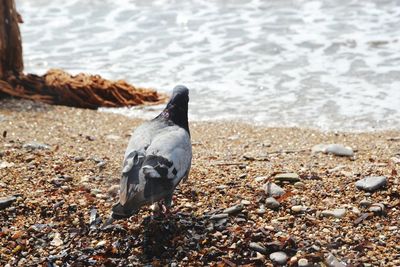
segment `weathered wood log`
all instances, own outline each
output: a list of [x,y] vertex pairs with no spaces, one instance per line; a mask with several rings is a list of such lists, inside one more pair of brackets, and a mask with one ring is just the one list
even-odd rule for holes
[[23,63],[22,50],[21,37],[19,28],[18,24],[20,17],[16,10],[14,0],[0,0],[0,79],[3,80],[10,73],[19,73],[23,71]]

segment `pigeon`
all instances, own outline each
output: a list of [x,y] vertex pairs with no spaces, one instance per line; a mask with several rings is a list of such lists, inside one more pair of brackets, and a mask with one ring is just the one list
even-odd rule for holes
[[187,179],[191,168],[192,150],[188,120],[188,113],[189,91],[185,86],[179,85],[174,88],[171,98],[165,108],[158,116],[151,120],[140,125],[133,133],[127,147],[123,163],[122,176],[120,182],[119,202],[112,209],[111,220],[128,218],[138,212],[142,206],[164,202],[163,207],[168,211],[172,204],[172,198],[174,190],[181,181]]

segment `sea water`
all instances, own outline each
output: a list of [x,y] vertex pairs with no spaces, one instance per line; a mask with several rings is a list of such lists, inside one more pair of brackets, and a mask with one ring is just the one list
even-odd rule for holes
[[[294,126],[318,128],[323,130],[366,131],[377,129],[400,129],[400,1],[313,0],[218,0],[212,1],[146,0],[15,0],[25,23],[21,24],[26,72],[42,74],[50,68],[61,68],[72,73],[82,72],[101,75],[109,79],[123,79],[137,86],[150,87],[169,94],[175,84],[184,84],[190,88],[190,120],[239,120],[245,122],[270,126]],[[102,109],[131,116],[149,118],[161,111],[162,105],[143,108]]]

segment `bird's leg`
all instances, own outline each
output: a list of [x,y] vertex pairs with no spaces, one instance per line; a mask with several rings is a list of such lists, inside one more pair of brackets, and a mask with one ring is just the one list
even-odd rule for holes
[[169,218],[171,215],[171,211],[170,209],[172,205],[172,194],[170,194],[166,197],[165,197],[163,202],[164,202],[162,206],[162,210],[165,217]]

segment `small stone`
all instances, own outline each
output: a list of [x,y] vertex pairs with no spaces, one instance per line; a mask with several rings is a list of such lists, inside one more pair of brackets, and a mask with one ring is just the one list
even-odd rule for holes
[[20,238],[24,235],[24,232],[22,231],[17,231],[10,237],[14,240],[16,240]]
[[260,244],[256,242],[252,242],[249,244],[249,248],[257,252],[264,254],[267,252],[266,248]]
[[385,205],[381,203],[374,203],[374,205],[373,203],[369,209],[369,211],[374,213],[375,214],[379,215],[384,213],[385,211]]
[[400,158],[398,157],[392,157],[390,160],[395,164],[400,164]]
[[237,213],[243,210],[243,205],[241,204],[237,205],[236,205],[228,208],[223,211],[224,212],[222,213],[233,214]]
[[91,225],[95,223],[97,216],[97,209],[93,209],[90,211],[89,224]]
[[284,189],[283,189],[279,186],[274,183],[270,182],[267,182],[267,183],[263,185],[263,189],[264,189],[267,196],[270,196],[275,197],[283,195],[285,193]]
[[276,199],[272,197],[268,197],[265,202],[266,206],[271,209],[274,210],[279,209],[280,205],[280,204]]
[[4,209],[10,206],[11,206],[11,205],[15,200],[16,202],[16,197],[14,196],[8,196],[10,197],[6,197],[0,198],[0,210]]
[[246,205],[246,206],[251,204],[251,202],[247,200],[241,200],[241,204]]
[[346,147],[340,144],[330,144],[325,147],[325,152],[323,153],[332,154],[333,154],[337,156],[343,156],[350,157],[354,155],[354,154],[353,150],[349,147]]
[[256,210],[257,214],[261,214],[260,215],[265,213],[266,212],[264,204],[263,206],[262,204],[258,210],[257,208],[257,212]]
[[346,264],[343,263],[338,260],[333,254],[329,253],[326,259],[325,260],[325,264],[329,267],[346,267]]
[[95,197],[99,199],[102,199],[107,200],[108,198],[108,196],[104,194],[96,194]]
[[342,170],[347,166],[343,165],[339,165],[335,167],[328,170],[329,173],[334,173]]
[[294,205],[296,206],[292,206],[291,209],[294,213],[298,213],[303,212],[307,210],[307,207],[306,206],[298,205]]
[[102,246],[106,245],[106,241],[104,240],[102,240],[98,242],[95,247],[96,249],[99,248],[104,247]]
[[97,162],[96,166],[101,169],[103,169],[105,167],[106,163],[106,161],[102,161],[98,163]]
[[262,254],[258,252],[256,252],[256,257],[250,259],[253,260],[264,261],[265,260],[265,256]]
[[224,185],[220,185],[215,187],[217,190],[223,190],[227,188],[229,186]]
[[220,214],[215,214],[210,217],[211,220],[220,220],[228,217],[230,215],[226,213],[222,213]]
[[4,161],[1,161],[0,164],[0,169],[3,169],[12,167],[16,164],[8,162]]
[[305,267],[309,266],[308,260],[304,258],[302,258],[298,260],[298,267]]
[[108,140],[116,141],[120,139],[121,139],[121,137],[117,135],[111,134],[107,135],[105,138]]
[[112,185],[107,191],[110,196],[115,196],[117,195],[119,191],[119,187],[121,186],[118,185]]
[[302,182],[298,182],[294,183],[294,186],[295,188],[300,190],[305,188],[305,184]]
[[280,252],[275,252],[270,254],[270,259],[275,263],[282,265],[286,264],[286,263],[288,259],[288,255],[287,257],[286,253],[279,251]]
[[24,150],[25,149],[32,150],[45,150],[50,149],[50,146],[45,144],[34,142],[29,142],[31,143],[27,143],[23,145]]
[[371,206],[372,204],[371,202],[365,199],[361,201],[359,205],[361,206],[359,207],[366,208],[367,208]]
[[331,210],[325,210],[321,212],[321,215],[327,217],[331,217],[340,218],[344,217],[346,213],[346,209],[335,209]]
[[383,176],[368,176],[356,182],[356,184],[355,184],[357,188],[365,191],[372,192],[377,190],[386,185],[387,181],[387,177]]
[[321,153],[319,152],[324,153],[325,153],[326,147],[328,145],[324,144],[316,144],[318,145],[314,145],[311,149],[312,154]]
[[82,177],[81,176],[80,183],[85,183],[89,182],[90,178],[90,176],[86,175]]
[[255,178],[256,183],[257,182],[261,182],[268,178],[267,176],[259,176]]
[[275,181],[278,182],[282,182],[287,181],[293,183],[300,181],[300,178],[298,174],[296,173],[280,173],[282,174],[277,174],[274,178]]
[[72,159],[76,162],[81,162],[85,161],[85,158],[81,156],[76,156]]
[[59,233],[55,233],[55,234],[52,241],[51,240],[50,245],[57,247],[61,246],[63,243],[63,242],[60,237],[60,234]]

